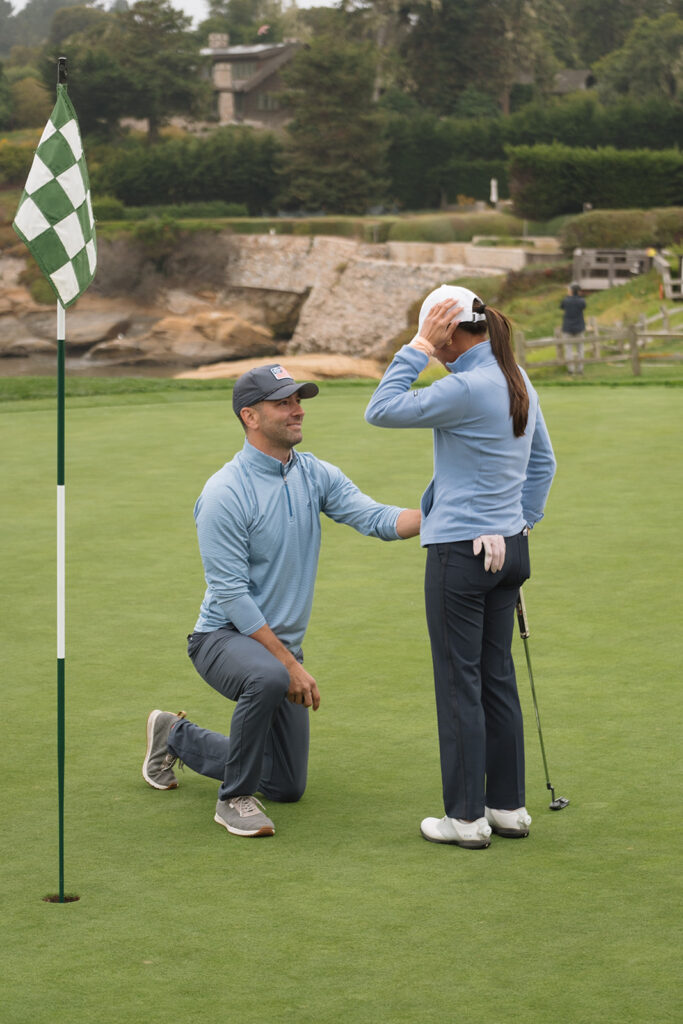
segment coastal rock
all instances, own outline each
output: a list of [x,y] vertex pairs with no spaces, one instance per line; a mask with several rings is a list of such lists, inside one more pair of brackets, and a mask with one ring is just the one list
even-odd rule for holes
[[10,313],[20,315],[30,312],[38,311],[42,308],[36,304],[33,300],[28,289],[22,286],[17,286],[9,288],[3,289],[0,295],[0,316]]
[[52,340],[38,338],[29,331],[21,318],[11,315],[2,315],[0,319],[0,357],[25,357],[34,354],[42,354],[56,350],[56,338],[54,330]]
[[0,356],[20,358],[28,358],[32,356],[42,356],[56,354],[57,350],[57,342],[44,339],[18,335],[10,342],[0,347]]
[[[86,350],[99,343],[125,333],[130,326],[131,316],[121,312],[103,312],[74,310],[70,309],[67,314],[66,323],[66,350]],[[21,319],[25,331],[38,339],[52,340],[56,339],[56,316],[54,312],[41,312],[27,314]]]
[[149,332],[138,337],[122,337],[103,342],[93,347],[88,354],[88,359],[115,362],[192,365],[257,356],[277,354],[281,348],[267,329],[252,325],[231,314],[213,310],[200,313],[193,317],[169,316],[158,321]]

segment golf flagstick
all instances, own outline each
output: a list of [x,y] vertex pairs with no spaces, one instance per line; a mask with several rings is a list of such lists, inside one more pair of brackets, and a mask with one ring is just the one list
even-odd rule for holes
[[55,105],[38,144],[13,223],[14,230],[27,247],[54,291],[57,301],[57,683],[59,878],[59,893],[44,897],[45,901],[63,903],[79,900],[78,896],[67,896],[64,891],[64,778],[65,754],[65,388],[66,309],[75,303],[93,280],[97,264],[95,223],[90,196],[90,185],[77,117],[67,93],[67,59],[59,56],[57,63],[57,96]]
[[547,789],[551,792],[552,800],[549,806],[550,810],[561,810],[569,804],[569,799],[564,797],[555,797],[554,789],[550,781],[538,707],[529,651],[528,640],[530,634],[523,595],[520,587],[516,608],[520,634],[524,644],[526,658],[533,702],[545,774]]

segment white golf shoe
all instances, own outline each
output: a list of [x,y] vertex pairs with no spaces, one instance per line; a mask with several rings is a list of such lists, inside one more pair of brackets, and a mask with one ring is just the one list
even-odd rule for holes
[[420,829],[423,837],[429,841],[439,843],[452,844],[471,849],[484,848],[490,846],[491,828],[484,816],[472,822],[468,823],[446,816],[440,819],[432,817],[425,818],[421,823]]
[[529,836],[529,829],[532,819],[524,806],[513,810],[490,809],[486,806],[485,811],[486,819],[494,832],[500,836],[514,838],[522,838]]

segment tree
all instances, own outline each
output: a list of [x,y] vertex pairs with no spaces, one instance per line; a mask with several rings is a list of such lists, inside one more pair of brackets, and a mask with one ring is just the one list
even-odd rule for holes
[[576,43],[574,27],[572,21],[571,11],[576,0],[535,0],[534,6],[543,37],[552,54],[559,64],[564,67],[577,68],[581,66],[578,47]]
[[0,130],[5,130],[11,128],[12,114],[12,97],[10,87],[4,72],[2,64],[0,64]]
[[400,50],[402,61],[402,81],[405,88],[419,99],[422,105],[429,110],[442,114],[453,114],[459,96],[470,82],[471,69],[475,66],[479,54],[484,52],[485,44],[477,39],[479,0],[443,0],[439,9],[427,1],[415,3],[412,30],[401,43]]
[[160,126],[173,114],[192,114],[199,109],[208,92],[208,84],[200,80],[199,73],[201,61],[197,44],[190,31],[191,19],[175,10],[167,0],[141,0],[126,12],[115,14],[122,47],[121,62],[126,74],[129,113],[134,116],[148,119],[150,142],[157,139]]
[[673,12],[683,17],[681,0],[615,0],[573,0],[567,7],[571,18],[572,32],[578,51],[579,66],[592,66],[597,60],[610,53],[621,48],[636,20],[643,15],[656,20],[660,16]]
[[59,46],[67,39],[88,30],[91,26],[106,17],[105,12],[99,8],[78,5],[71,7],[62,7],[55,12],[50,27],[48,42],[53,46]]
[[198,34],[204,43],[208,38],[210,32],[228,33],[231,45],[245,45],[265,42],[269,43],[281,41],[283,37],[282,24],[283,16],[281,0],[209,0],[210,16],[198,26]]
[[294,109],[294,118],[287,127],[288,141],[284,169],[288,184],[282,195],[283,204],[305,209],[342,213],[364,213],[369,206],[383,198],[386,183],[383,178],[385,145],[379,130],[378,116],[371,104],[375,67],[372,51],[366,44],[349,43],[331,36],[322,36],[315,39],[298,53],[285,73],[289,101]]
[[25,77],[11,84],[12,114],[12,123],[15,128],[43,127],[49,117],[54,101],[46,87],[36,77]]
[[485,117],[495,117],[499,112],[498,103],[490,93],[483,92],[474,85],[468,85],[459,95],[453,112],[456,117],[470,118]]
[[415,24],[402,49],[408,76],[405,84],[432,110],[441,114],[452,114],[457,110],[460,96],[469,88],[496,98],[501,112],[509,114],[512,89],[524,73],[542,93],[547,91],[558,63],[547,43],[543,30],[545,13],[553,8],[549,0],[443,0],[438,10],[429,0],[415,5]]
[[600,97],[605,104],[624,97],[641,100],[653,98],[662,98],[679,103],[683,103],[683,19],[670,12],[657,19],[642,18],[635,22],[622,47],[596,63],[594,69],[597,78]]
[[549,51],[543,31],[542,14],[545,9],[544,0],[489,0],[486,4],[486,16],[488,25],[484,81],[488,81],[499,97],[500,109],[504,116],[509,114],[512,89],[520,80],[521,73],[530,74],[532,81],[541,92],[547,92],[558,64],[556,60]]
[[58,9],[80,4],[83,0],[28,0],[24,8],[16,13],[12,21],[13,42],[29,46],[41,45],[46,41],[52,21],[54,15]]
[[[200,77],[201,61],[198,43],[189,30],[190,19],[173,8],[167,0],[141,0],[128,10],[105,15],[83,32],[70,40],[69,55],[69,90],[84,132],[105,126],[111,133],[121,117],[128,116],[148,119],[150,143],[157,140],[160,128],[170,116],[178,114],[195,115],[208,100],[210,86]],[[51,67],[57,55],[52,47]]]
[[5,55],[9,53],[14,41],[14,21],[12,4],[7,0],[0,0],[0,55]]
[[[340,0],[340,8],[342,13],[347,15],[346,21],[350,36],[362,38],[374,45],[376,67],[372,101],[377,102],[382,94],[397,83],[401,77],[398,68],[400,45],[410,31],[410,22],[411,0]],[[440,0],[424,0],[436,10],[440,9]]]

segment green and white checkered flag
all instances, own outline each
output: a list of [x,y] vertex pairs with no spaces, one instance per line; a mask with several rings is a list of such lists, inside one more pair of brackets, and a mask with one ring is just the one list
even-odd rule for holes
[[95,225],[90,196],[90,185],[77,118],[64,84],[58,84],[56,103],[39,143],[13,224],[15,231],[27,246],[65,308],[73,304],[92,282],[96,270],[96,248]]

